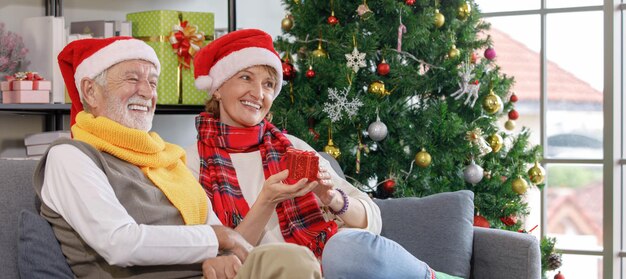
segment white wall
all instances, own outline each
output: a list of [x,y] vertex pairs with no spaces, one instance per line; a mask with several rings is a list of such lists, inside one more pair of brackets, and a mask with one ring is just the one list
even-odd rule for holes
[[[65,18],[66,25],[73,21],[106,19],[111,20],[124,20],[127,13],[151,10],[170,10],[212,12],[215,16],[215,28],[228,28],[228,1],[204,0],[186,0],[182,1],[162,0],[63,0],[63,14]],[[275,36],[280,34],[280,22],[284,16],[285,12],[279,0],[239,0],[236,7],[238,28],[259,28]],[[24,154],[22,141],[25,135],[42,131],[43,127],[43,117],[31,115],[13,115],[0,112],[0,157],[15,157]],[[161,134],[164,139],[184,146],[191,144],[195,141],[194,115],[156,115],[154,123],[154,130]],[[0,22],[4,22],[8,30],[19,34],[21,30],[21,22],[24,17],[45,16],[44,0],[0,0]],[[68,117],[65,117],[66,127],[68,126]]]
[[[182,1],[162,0],[134,0],[130,1],[118,0],[63,0],[63,13],[66,19],[66,24],[72,21],[105,19],[118,20],[124,19],[127,13],[151,10],[171,10],[192,11],[211,12],[215,14],[215,28],[226,28],[228,24],[227,1],[205,0],[186,0]],[[280,0],[238,0],[237,5],[237,28],[261,28],[274,36],[280,34],[280,22],[285,13]],[[3,0],[0,4],[0,21],[4,22],[10,31],[20,32],[20,23],[22,18],[33,16],[43,16],[45,11],[42,0]]]

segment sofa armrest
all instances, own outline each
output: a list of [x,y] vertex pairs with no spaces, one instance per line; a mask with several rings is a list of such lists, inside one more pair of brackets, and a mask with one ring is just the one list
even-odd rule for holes
[[490,229],[475,227],[474,232],[472,260],[472,278],[486,279],[491,278],[530,279],[537,279],[541,278],[541,260],[539,243],[535,236],[528,234],[494,229]]
[[18,218],[22,209],[28,210],[35,213],[39,207],[32,183],[32,177],[38,161],[30,160],[14,160],[0,159],[0,248],[0,266],[2,270],[0,273],[0,278],[19,278],[17,261],[18,225]]

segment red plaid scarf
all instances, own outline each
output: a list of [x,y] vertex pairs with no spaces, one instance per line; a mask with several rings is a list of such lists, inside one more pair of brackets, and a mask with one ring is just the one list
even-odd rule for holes
[[[214,211],[224,225],[234,228],[243,220],[249,210],[249,206],[243,197],[229,153],[245,153],[259,150],[262,159],[265,178],[281,171],[280,160],[288,147],[293,146],[283,133],[272,124],[264,120],[257,126],[245,128],[232,127],[221,123],[210,114],[203,111],[196,119],[196,127],[198,131],[198,149],[201,163],[200,170],[200,181],[212,203]],[[286,242],[307,246],[317,257],[321,257],[325,243],[337,230],[337,224],[333,221],[325,221],[314,194],[310,192],[305,195],[297,198],[286,200],[278,204],[276,209],[282,234]]]

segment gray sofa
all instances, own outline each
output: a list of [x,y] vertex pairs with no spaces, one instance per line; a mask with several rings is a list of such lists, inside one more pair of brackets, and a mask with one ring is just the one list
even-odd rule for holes
[[[466,191],[443,193],[421,198],[407,198],[383,200],[375,200],[381,209],[383,221],[383,235],[396,241],[417,257],[430,265],[433,269],[468,278],[485,279],[491,278],[528,279],[540,279],[540,258],[539,245],[536,238],[528,234],[473,227],[473,193]],[[37,161],[27,160],[12,160],[0,159],[0,216],[2,225],[0,229],[0,279],[20,278],[18,267],[19,217],[22,210],[37,212],[38,205],[32,187],[32,174]],[[26,265],[20,262],[20,270]]]

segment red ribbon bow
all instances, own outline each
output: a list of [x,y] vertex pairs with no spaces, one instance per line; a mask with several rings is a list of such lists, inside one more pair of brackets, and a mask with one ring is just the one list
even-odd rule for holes
[[174,50],[178,57],[179,63],[185,68],[190,68],[191,60],[200,49],[202,47],[204,39],[204,32],[197,31],[198,27],[195,25],[188,24],[188,21],[182,21],[179,25],[175,25],[169,37],[169,40]]
[[5,78],[9,83],[9,91],[13,91],[13,81],[23,81],[21,80],[33,81],[33,86],[32,90],[38,90],[39,88],[39,80],[45,80],[36,72],[18,72],[12,75],[6,75]]

